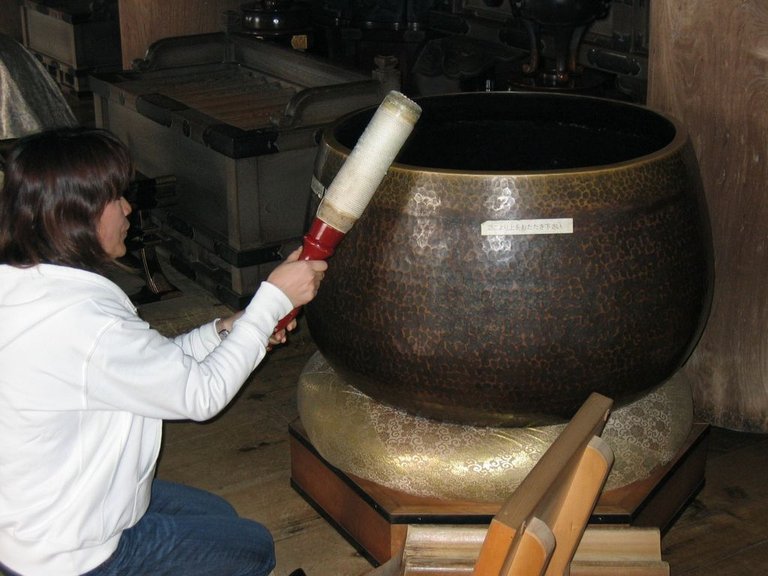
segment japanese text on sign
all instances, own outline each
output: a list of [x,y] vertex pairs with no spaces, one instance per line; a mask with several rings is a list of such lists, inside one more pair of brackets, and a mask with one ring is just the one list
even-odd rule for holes
[[502,220],[494,221],[486,221],[481,224],[481,235],[485,236],[500,235],[522,235],[545,234],[569,234],[573,233],[573,218],[557,218],[555,219]]

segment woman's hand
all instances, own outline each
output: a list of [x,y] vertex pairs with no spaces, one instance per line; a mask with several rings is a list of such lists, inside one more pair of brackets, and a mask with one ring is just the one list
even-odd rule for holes
[[316,295],[328,265],[325,261],[317,260],[299,260],[301,247],[290,254],[285,261],[276,267],[268,276],[267,281],[282,290],[290,300],[294,307],[301,306],[311,301]]
[[[285,293],[294,307],[298,307],[311,301],[316,295],[325,272],[328,266],[326,262],[317,260],[313,261],[300,261],[301,248],[298,248],[287,257],[285,261],[276,267],[268,276],[267,280]],[[270,337],[268,343],[268,350],[273,346],[285,343],[287,339],[287,333],[294,330],[297,326],[295,318],[285,328],[274,333]],[[220,332],[224,330],[231,331],[236,320],[242,315],[244,311],[240,311],[228,317],[217,320],[216,330]]]
[[297,326],[297,321],[294,319],[287,325],[285,329],[279,331],[272,334],[269,339],[268,344],[268,350],[274,346],[284,344],[287,340],[287,333],[293,331]]

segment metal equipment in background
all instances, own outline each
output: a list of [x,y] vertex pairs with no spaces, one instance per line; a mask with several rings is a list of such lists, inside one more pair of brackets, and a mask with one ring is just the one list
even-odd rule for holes
[[49,73],[63,89],[71,90],[79,95],[89,93],[88,78],[91,73],[120,70],[122,62],[118,8],[118,0],[20,0],[23,41],[24,45],[45,66]]
[[644,103],[646,94],[648,58],[648,18],[649,0],[591,0],[587,1],[525,0],[430,0],[375,2],[332,0],[315,0],[314,7],[315,49],[333,61],[340,61],[364,68],[370,66],[373,54],[387,53],[398,57],[404,89],[410,94],[425,95],[460,91],[554,90],[589,94]]
[[457,92],[538,90],[588,94],[643,103],[647,84],[648,0],[592,0],[588,2],[537,0],[254,0],[222,14],[218,33],[161,39],[128,71],[118,70],[111,61],[120,62],[119,51],[94,49],[94,41],[108,32],[113,42],[120,38],[114,1],[23,0],[25,44],[33,50],[61,86],[93,92],[96,124],[113,130],[131,149],[138,171],[150,180],[168,176],[175,178],[176,203],[154,206],[142,220],[154,238],[167,241],[175,265],[229,304],[240,307],[286,252],[298,244],[306,229],[313,166],[322,129],[345,113],[376,104],[393,88],[414,97]]
[[379,103],[384,94],[381,83],[366,75],[251,34],[218,33],[164,39],[155,43],[131,71],[91,76],[96,123],[116,133],[130,148],[138,171],[148,178],[174,175],[178,200],[172,206],[159,206],[151,212],[161,234],[169,239],[172,263],[233,307],[243,306],[270,271],[301,239],[305,231],[313,167],[320,133],[327,123],[352,110]]

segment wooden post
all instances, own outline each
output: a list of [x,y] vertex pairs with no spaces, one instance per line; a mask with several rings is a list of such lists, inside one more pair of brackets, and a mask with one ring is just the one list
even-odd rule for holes
[[678,117],[689,130],[699,163],[712,224],[715,259],[715,283],[714,300],[709,322],[691,358],[677,376],[692,386],[697,416],[707,422],[728,428],[759,432],[768,431],[768,329],[768,234],[768,203],[764,199],[768,185],[768,83],[764,82],[768,61],[768,7],[764,0],[746,0],[734,3],[728,0],[655,0],[650,3],[650,44],[648,106]]

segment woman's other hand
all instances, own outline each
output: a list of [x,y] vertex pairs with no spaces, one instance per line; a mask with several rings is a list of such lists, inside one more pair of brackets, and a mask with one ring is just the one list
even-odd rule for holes
[[285,329],[280,330],[272,334],[269,339],[268,344],[268,350],[274,346],[284,344],[287,340],[287,333],[292,331],[296,329],[297,325],[297,321],[294,319],[287,325]]

